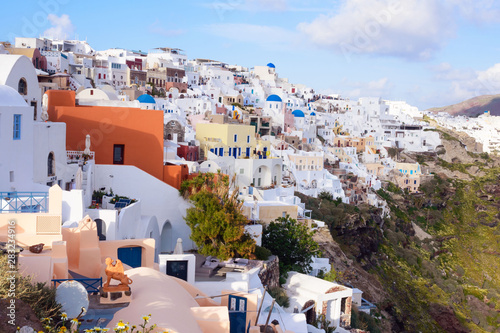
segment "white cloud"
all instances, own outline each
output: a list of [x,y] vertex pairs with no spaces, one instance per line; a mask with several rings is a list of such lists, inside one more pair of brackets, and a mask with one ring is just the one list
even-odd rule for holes
[[388,98],[389,93],[393,86],[387,77],[385,77],[380,79],[367,82],[356,82],[350,81],[346,78],[342,81],[341,85],[340,94],[345,97],[356,99],[360,97],[379,97]]
[[204,30],[214,35],[241,42],[257,44],[270,49],[276,48],[280,49],[287,48],[294,44],[298,43],[300,39],[300,35],[298,33],[276,26],[270,26],[234,23],[224,23],[222,24],[215,24],[207,25]]
[[262,10],[279,11],[283,11],[287,9],[288,5],[286,0],[246,0],[245,2],[248,7],[253,10]]
[[455,81],[460,80],[469,80],[474,79],[476,73],[472,70],[466,69],[456,69],[452,67],[449,63],[443,62],[436,66],[431,67],[431,69],[434,73],[434,79],[437,80]]
[[54,14],[49,14],[47,17],[50,22],[52,27],[44,31],[44,36],[56,39],[67,39],[72,38],[75,28],[72,23],[68,15],[63,13],[60,17]]
[[447,39],[454,35],[455,27],[448,5],[435,0],[343,0],[342,4],[335,14],[321,15],[309,23],[300,23],[297,28],[308,36],[313,43],[342,53],[349,59],[354,54],[373,54],[398,56],[411,59],[424,60],[431,58],[434,52],[440,49]]
[[223,1],[207,3],[203,3],[202,6],[208,8],[213,9],[222,21],[228,15],[232,12],[237,11],[264,12],[268,11],[275,12],[279,12],[284,11],[288,9],[288,5],[287,0],[230,0],[226,1]]
[[185,33],[185,30],[181,29],[165,29],[161,24],[159,20],[157,20],[151,24],[148,28],[149,32],[155,34],[156,34],[167,37],[171,37],[181,35]]
[[461,16],[470,21],[474,22],[478,24],[486,24],[500,22],[500,5],[498,1],[492,0],[450,0],[450,2],[454,4],[458,10]]
[[483,95],[492,95],[500,93],[500,62],[485,70],[481,71],[475,71],[467,69],[457,69],[446,63],[444,63],[432,68],[435,73],[434,79],[438,80],[442,80],[447,83],[443,90],[432,92],[422,98],[429,104],[436,106],[453,104],[464,101],[471,98]]

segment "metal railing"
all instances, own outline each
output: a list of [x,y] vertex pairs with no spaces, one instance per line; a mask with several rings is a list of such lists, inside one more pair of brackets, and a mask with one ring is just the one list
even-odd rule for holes
[[48,212],[48,192],[18,192],[0,192],[0,213],[25,213]]
[[79,278],[75,279],[53,279],[52,281],[54,285],[55,289],[60,283],[67,281],[76,281],[80,283],[84,286],[88,293],[97,293],[100,291],[99,288],[102,287],[102,278],[95,279],[87,278]]

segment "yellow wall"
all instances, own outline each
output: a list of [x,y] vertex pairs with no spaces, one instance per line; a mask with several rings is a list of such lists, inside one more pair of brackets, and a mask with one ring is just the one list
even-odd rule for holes
[[263,223],[269,223],[273,221],[278,218],[283,216],[283,212],[286,212],[285,216],[289,214],[290,218],[297,219],[298,211],[298,207],[294,205],[281,205],[279,206],[259,206],[259,220]]
[[421,174],[421,170],[419,164],[417,163],[396,163],[396,167],[395,168],[403,174],[408,175],[410,175]]
[[323,170],[323,157],[319,156],[314,156],[294,155],[289,155],[289,159],[296,165],[297,170],[302,171],[312,171],[314,170],[319,171]]
[[262,150],[265,146],[269,152],[270,142],[255,139],[255,127],[250,125],[225,124],[205,123],[199,123],[196,127],[196,139],[200,141],[201,148],[204,149],[206,154],[212,148],[224,148],[224,156],[229,156],[229,148],[241,148],[241,153],[240,157],[246,157],[246,148],[249,147],[252,154],[253,149]]

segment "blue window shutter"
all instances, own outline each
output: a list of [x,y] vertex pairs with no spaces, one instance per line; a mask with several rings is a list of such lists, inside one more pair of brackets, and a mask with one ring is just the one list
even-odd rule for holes
[[14,115],[13,124],[13,139],[16,140],[20,140],[21,138],[21,116],[20,114],[16,114]]

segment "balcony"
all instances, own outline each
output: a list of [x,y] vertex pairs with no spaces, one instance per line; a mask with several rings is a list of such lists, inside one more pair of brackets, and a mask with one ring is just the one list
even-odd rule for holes
[[[67,151],[67,163],[70,164],[79,163],[77,164],[82,165],[84,161],[84,153],[83,151]],[[91,151],[89,155],[85,157],[87,157],[87,160],[95,160],[95,152]]]
[[48,212],[48,192],[0,192],[0,213],[27,213]]

